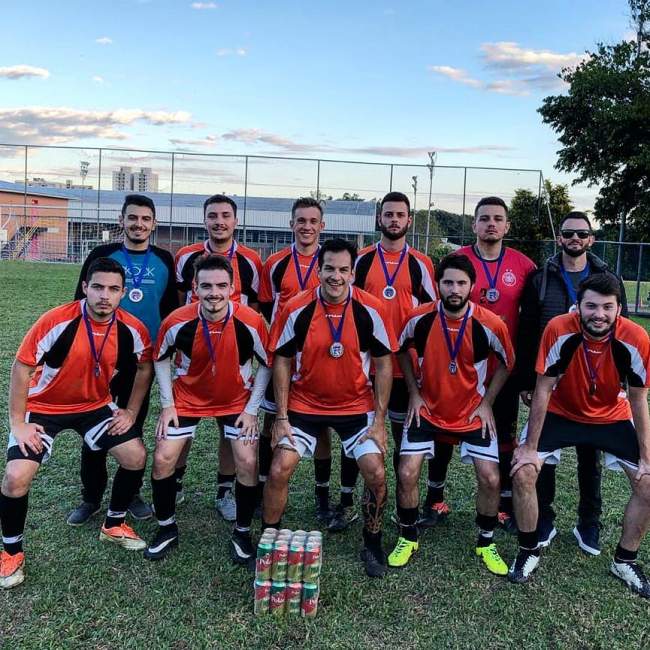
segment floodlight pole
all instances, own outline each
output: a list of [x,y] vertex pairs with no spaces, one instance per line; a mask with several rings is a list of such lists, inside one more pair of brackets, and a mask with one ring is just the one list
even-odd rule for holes
[[432,200],[432,184],[437,153],[435,151],[431,152],[428,152],[430,162],[427,166],[429,169],[430,184],[429,185],[429,194],[427,214],[427,218],[425,242],[425,252],[428,256],[429,252],[430,228]]
[[413,219],[412,240],[412,245],[415,245],[415,232],[416,212],[417,190],[417,177],[415,174],[412,178],[412,186],[414,194],[413,209]]
[[81,213],[80,217],[81,225],[80,232],[83,233],[84,224],[83,213],[84,196],[85,186],[85,180],[88,174],[90,162],[86,161],[80,161],[80,175],[82,183],[81,184]]

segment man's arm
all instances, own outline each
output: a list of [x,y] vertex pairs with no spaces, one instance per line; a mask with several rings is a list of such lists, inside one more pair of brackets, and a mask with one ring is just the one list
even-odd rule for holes
[[291,368],[293,357],[286,357],[276,354],[273,363],[273,386],[277,409],[275,421],[272,434],[272,446],[275,447],[282,438],[286,436],[293,443],[293,437],[291,429],[288,422],[288,401],[291,373]]
[[648,388],[628,387],[628,394],[632,412],[632,418],[637,434],[639,446],[639,471],[636,476],[637,480],[641,478],[644,474],[650,474],[650,417],[648,409]]
[[161,405],[161,410],[156,427],[156,439],[163,439],[167,437],[169,424],[173,423],[175,427],[179,427],[178,417],[174,402],[173,391],[171,365],[171,358],[168,356],[160,360],[154,362],[154,368],[159,387],[159,394]]
[[387,414],[389,401],[393,378],[392,367],[393,369],[391,354],[378,357],[373,357],[373,361],[375,368],[375,384],[374,391],[375,413],[375,418],[383,421]]
[[45,432],[40,424],[29,424],[25,422],[28,387],[36,368],[25,364],[16,359],[12,366],[10,379],[9,398],[9,415],[11,432],[16,439],[23,455],[28,456],[27,448],[38,454],[43,450],[43,444],[39,434]]

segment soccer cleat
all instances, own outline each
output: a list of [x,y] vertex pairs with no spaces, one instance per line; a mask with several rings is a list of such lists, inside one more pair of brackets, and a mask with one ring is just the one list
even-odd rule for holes
[[146,542],[138,536],[132,528],[124,522],[121,525],[108,528],[103,524],[100,531],[99,540],[117,544],[128,550],[142,550],[147,547]]
[[540,519],[537,530],[538,532],[538,548],[545,548],[549,546],[557,534],[557,529],[555,528],[552,520]]
[[650,584],[640,566],[635,562],[618,562],[614,559],[610,566],[610,573],[624,582],[634,592],[645,598],[650,598]]
[[589,525],[580,525],[580,524],[573,528],[573,533],[577,540],[580,549],[586,554],[594,556],[598,556],[601,553],[599,540],[600,532],[600,528],[597,524]]
[[145,520],[152,517],[153,513],[152,507],[143,501],[139,494],[136,494],[129,505],[128,510],[129,514],[136,520]]
[[359,514],[355,510],[354,506],[344,506],[339,504],[336,508],[332,517],[327,527],[330,532],[340,532],[346,529],[359,518]]
[[498,522],[499,526],[509,533],[514,534],[518,533],[516,522],[514,517],[512,514],[505,512],[498,512]]
[[25,577],[24,569],[25,561],[25,556],[22,551],[12,556],[4,550],[0,552],[0,588],[5,589],[9,589],[19,585],[24,581]]
[[328,524],[334,515],[335,513],[328,503],[326,508],[320,507],[320,500],[316,495],[315,500],[315,512],[316,520],[321,523]]
[[492,543],[487,546],[477,546],[475,550],[477,556],[481,557],[488,570],[495,575],[504,576],[508,574],[508,567],[499,554],[495,543]]
[[152,541],[144,551],[145,558],[152,560],[160,560],[165,558],[172,550],[178,546],[178,531],[175,527],[167,530],[159,529],[156,535]]
[[380,578],[384,576],[387,570],[386,557],[383,551],[380,547],[376,548],[365,546],[362,550],[360,555],[362,562],[364,562],[366,574],[370,577],[376,577]]
[[400,536],[394,549],[388,557],[388,564],[390,567],[399,568],[406,566],[415,552],[419,549],[419,545],[417,541],[412,541]]
[[66,520],[67,524],[73,526],[80,526],[87,522],[92,516],[98,513],[100,509],[100,505],[87,502],[84,501],[78,506],[70,512]]
[[508,572],[508,580],[513,583],[522,584],[527,582],[532,574],[536,569],[540,560],[540,556],[532,553],[529,551],[524,549],[520,549],[515,559]]
[[436,502],[429,506],[425,506],[417,523],[418,526],[424,528],[429,528],[434,526],[439,523],[441,523],[449,516],[451,509],[447,503],[443,502]]
[[216,499],[215,506],[217,512],[225,521],[234,522],[236,519],[236,502],[232,490],[228,489],[224,494],[224,496]]
[[185,494],[183,488],[179,489],[177,488],[176,492],[175,501],[176,505],[178,505],[182,504],[185,500]]
[[231,558],[235,564],[248,566],[247,567],[254,569],[255,557],[256,552],[251,539],[250,533],[241,533],[234,530],[230,542],[230,554]]

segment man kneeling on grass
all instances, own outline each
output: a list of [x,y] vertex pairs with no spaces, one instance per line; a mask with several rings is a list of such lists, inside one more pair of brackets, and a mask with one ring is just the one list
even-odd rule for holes
[[[108,258],[99,258],[90,265],[83,287],[85,298],[55,308],[42,315],[25,336],[12,367],[9,399],[10,433],[5,472],[0,492],[0,520],[4,550],[0,555],[0,588],[10,588],[24,582],[23,534],[27,515],[29,489],[40,465],[50,457],[55,436],[65,429],[77,430],[91,450],[107,450],[120,464],[114,479],[108,512],[99,537],[131,550],[143,549],[147,544],[125,523],[125,515],[132,498],[140,490],[146,459],[146,452],[135,419],[149,386],[152,373],[151,346],[145,325],[118,306],[125,293],[125,271],[116,261]],[[111,402],[110,381],[122,363],[138,365],[130,398],[125,409],[119,409]]]
[[537,379],[529,420],[513,460],[514,507],[519,529],[519,552],[509,571],[509,580],[518,583],[527,582],[540,560],[537,536],[538,506],[535,486],[542,463],[558,463],[561,448],[585,445],[605,452],[606,467],[624,470],[630,481],[632,492],[625,510],[622,534],[609,571],[642,597],[650,597],[650,584],[636,560],[639,546],[650,524],[650,422],[647,398],[650,381],[650,337],[642,327],[621,316],[621,295],[618,281],[612,276],[597,274],[582,281],[578,293],[578,310],[551,319],[544,332],[536,363]]

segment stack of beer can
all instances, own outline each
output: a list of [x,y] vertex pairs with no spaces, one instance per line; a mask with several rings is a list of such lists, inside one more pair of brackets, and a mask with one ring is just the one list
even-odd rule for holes
[[286,614],[300,614],[304,617],[314,617],[317,611],[319,592],[319,580],[322,563],[322,533],[318,531],[305,532],[301,530],[293,531],[286,529],[279,530],[267,528],[260,539],[257,552],[255,583],[255,602],[254,609],[256,615],[267,613],[279,616]]

